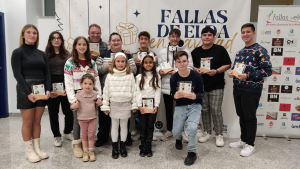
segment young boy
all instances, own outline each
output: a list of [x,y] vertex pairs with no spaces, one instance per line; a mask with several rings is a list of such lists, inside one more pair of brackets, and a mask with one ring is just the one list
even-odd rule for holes
[[[182,134],[183,128],[185,124],[187,129],[189,142],[188,143],[188,154],[184,162],[186,166],[187,165],[192,165],[197,158],[196,152],[197,144],[197,129],[199,122],[201,114],[202,103],[202,99],[204,95],[204,91],[203,82],[201,75],[197,72],[188,68],[189,63],[188,56],[187,52],[183,51],[179,51],[174,55],[175,64],[178,69],[178,71],[170,78],[171,95],[176,102],[173,124],[173,131],[172,129],[173,136],[176,140],[176,149],[181,150],[182,148]],[[184,89],[179,87],[184,85]]]

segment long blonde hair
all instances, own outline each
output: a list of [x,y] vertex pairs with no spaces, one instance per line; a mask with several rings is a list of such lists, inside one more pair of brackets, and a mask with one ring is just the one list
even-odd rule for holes
[[20,36],[19,47],[23,46],[23,45],[25,42],[24,35],[25,31],[29,28],[32,28],[36,30],[37,32],[37,39],[35,43],[34,44],[36,48],[38,48],[39,42],[39,32],[37,28],[35,28],[37,27],[31,24],[28,24],[24,26],[21,32]]
[[[131,70],[129,62],[126,54],[125,53],[126,59],[126,67],[125,65],[126,70],[126,74],[131,74],[132,73]],[[112,61],[112,63],[109,69],[109,73],[112,74],[115,72],[113,70],[115,66],[115,61],[116,57],[114,57]]]

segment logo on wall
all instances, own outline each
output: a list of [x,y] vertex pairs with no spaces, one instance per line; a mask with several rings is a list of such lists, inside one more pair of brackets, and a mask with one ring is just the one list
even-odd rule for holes
[[285,114],[284,112],[280,119],[281,119],[285,120],[289,118],[286,116],[286,112]]
[[291,104],[286,104],[280,103],[279,111],[285,111],[290,112],[291,108]]
[[283,48],[272,48],[271,51],[271,56],[282,56],[283,52]]
[[158,121],[155,123],[155,127],[158,129],[162,129],[163,125],[164,124],[160,121]]
[[283,83],[288,84],[290,83],[290,80],[288,76],[285,78],[285,82]]
[[264,123],[257,123],[258,126],[264,126]]
[[295,74],[296,75],[300,75],[300,67],[296,67]]
[[284,41],[285,39],[284,43],[285,42],[284,46],[289,47],[297,47],[297,39],[295,38],[285,38]]
[[280,87],[280,85],[269,85],[268,92],[271,93],[279,93]]
[[273,123],[274,122],[270,121],[269,126],[271,129],[273,127]]
[[279,29],[277,29],[276,34],[279,35],[281,34],[281,30]]
[[267,112],[266,119],[267,120],[277,120],[277,117],[278,113],[276,112]]
[[287,67],[285,72],[283,73],[286,74],[292,74],[291,69],[290,71],[290,67]]
[[269,104],[269,109],[271,110],[275,110],[276,108],[275,104]]
[[293,65],[291,66],[295,65],[295,58],[293,57],[284,57],[283,65]]
[[[272,67],[272,74],[275,75],[281,75],[281,66],[276,66]],[[299,68],[299,70],[300,70],[300,69]]]
[[272,46],[283,46],[284,42],[284,38],[273,38],[272,41]]
[[297,77],[295,81],[296,83],[300,83],[300,79],[299,81]]
[[292,86],[290,85],[282,85],[281,88],[281,93],[292,93]]
[[296,91],[299,92],[300,92],[300,87],[296,87]]
[[[273,83],[276,83],[277,82],[277,77],[275,76],[273,77]],[[273,72],[273,71],[272,71]],[[272,73],[273,74],[273,73]]]
[[300,100],[300,97],[296,97],[296,98],[293,99],[295,100]]
[[124,45],[130,45],[135,43],[137,38],[138,30],[138,29],[134,24],[130,23],[121,23],[123,22],[119,23],[120,24],[116,26],[116,31],[121,35],[122,39],[123,46]]
[[279,94],[268,94],[268,102],[279,102]]
[[300,105],[296,105],[298,106],[295,106],[295,110],[299,112],[300,112]]
[[272,65],[276,65],[279,64],[279,59],[277,58],[273,58],[272,61]]
[[266,31],[262,30],[261,33],[263,35],[271,35],[271,31]]
[[270,43],[270,41],[261,40],[260,44],[265,44],[269,45]]
[[283,123],[282,121],[282,124],[280,128],[281,129],[286,129],[287,128],[284,121]]
[[290,29],[288,36],[295,36],[294,31],[294,29]]
[[292,113],[291,116],[291,121],[300,121],[300,114],[298,113]]
[[296,125],[292,124],[291,128],[300,128],[300,125]]

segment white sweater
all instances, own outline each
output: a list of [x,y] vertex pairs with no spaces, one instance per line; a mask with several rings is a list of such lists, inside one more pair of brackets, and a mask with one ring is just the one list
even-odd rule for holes
[[141,106],[142,106],[142,98],[154,98],[154,101],[155,105],[153,106],[159,107],[161,94],[161,78],[159,74],[158,76],[159,80],[158,81],[159,88],[158,86],[155,91],[153,87],[152,86],[152,81],[150,86],[150,82],[153,76],[152,72],[146,72],[145,81],[144,85],[143,90],[140,90],[140,87],[139,87],[141,79],[141,74],[137,75],[136,80],[136,90],[137,88],[136,98],[138,107]]
[[133,74],[126,74],[126,69],[122,70],[124,71],[119,71],[115,68],[113,69],[114,73],[112,74],[109,73],[106,78],[104,87],[103,92],[103,105],[101,106],[101,110],[104,111],[110,111],[110,106],[109,102],[111,101],[116,102],[131,102],[132,106],[132,110],[137,108],[136,99],[136,95],[135,80]]

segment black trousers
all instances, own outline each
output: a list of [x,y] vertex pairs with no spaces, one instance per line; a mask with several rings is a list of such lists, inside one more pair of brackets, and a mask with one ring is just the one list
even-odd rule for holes
[[73,113],[71,109],[70,108],[70,104],[68,100],[67,96],[59,96],[55,98],[49,98],[48,101],[48,106],[49,114],[51,129],[53,133],[54,137],[61,137],[61,134],[59,128],[59,107],[61,103],[61,105],[63,114],[65,115],[64,121],[65,121],[64,129],[64,133],[67,134],[71,133],[71,132],[73,129]]
[[234,97],[234,99],[237,115],[239,116],[239,120],[241,132],[241,140],[247,144],[253,146],[254,146],[255,136],[256,138],[257,123],[256,112],[258,107],[261,94],[262,93],[252,93],[244,91],[242,91],[234,89],[233,93]]
[[167,129],[168,131],[172,131],[173,125],[173,99],[171,95],[163,94],[164,101],[165,105],[166,113]]
[[154,128],[154,124],[156,120],[157,113],[153,114],[149,113],[141,114],[139,111],[138,114],[140,121],[140,140],[143,141],[147,141],[145,140],[152,141],[153,137]]

